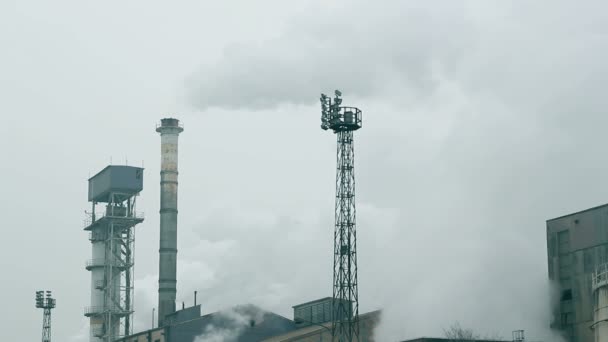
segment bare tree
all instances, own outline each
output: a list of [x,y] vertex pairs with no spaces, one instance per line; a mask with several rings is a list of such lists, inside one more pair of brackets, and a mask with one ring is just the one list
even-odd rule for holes
[[483,340],[499,341],[504,340],[496,334],[488,335],[482,337],[481,335],[473,331],[473,329],[467,328],[462,327],[458,321],[446,329],[443,329],[445,337],[451,342],[475,341],[485,339]]
[[476,334],[472,329],[468,328],[463,328],[458,321],[445,330],[444,328],[444,334],[446,338],[453,342],[468,341],[472,341],[480,339],[480,335]]

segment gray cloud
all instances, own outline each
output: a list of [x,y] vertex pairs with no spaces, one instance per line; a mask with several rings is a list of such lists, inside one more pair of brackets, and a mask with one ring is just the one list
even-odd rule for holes
[[407,86],[410,91],[421,95],[432,91],[436,85],[433,76],[433,68],[437,62],[443,67],[450,69],[462,59],[463,55],[474,41],[473,31],[466,10],[459,5],[444,3],[440,6],[390,0],[385,2],[381,6],[367,1],[336,1],[334,7],[324,8],[321,3],[311,7],[302,15],[291,20],[286,30],[277,38],[259,43],[236,44],[226,48],[221,58],[214,64],[206,64],[188,80],[191,101],[197,107],[204,110],[209,107],[232,108],[273,108],[282,104],[307,104],[316,99],[320,90],[339,88],[352,96],[367,97],[378,95],[394,86]]
[[[86,340],[81,309],[89,303],[89,275],[81,266],[90,256],[90,245],[80,226],[86,204],[86,176],[111,160],[146,160],[146,183],[138,207],[148,213],[136,236],[136,329],[147,329],[156,300],[158,245],[158,138],[153,129],[155,121],[166,112],[178,112],[186,127],[180,146],[180,211],[178,300],[191,303],[193,290],[198,290],[204,314],[249,301],[289,317],[291,305],[331,294],[331,254],[335,138],[318,128],[318,92],[342,88],[347,102],[364,109],[364,128],[356,133],[361,311],[383,308],[386,313],[378,336],[391,339],[440,334],[455,320],[483,334],[497,332],[507,337],[512,329],[525,329],[529,339],[552,341],[546,328],[549,320],[544,219],[606,202],[605,116],[606,43],[605,2],[548,1],[383,2],[383,7],[362,1],[334,1],[324,8],[312,0],[299,14],[286,10],[280,2],[249,5],[242,15],[233,8],[199,7],[193,3],[165,7],[147,3],[145,16],[137,3],[120,11],[109,5],[94,12],[75,3],[62,7],[54,3],[37,12],[0,3],[2,20],[15,29],[0,32],[7,53],[0,57],[3,120],[1,141],[7,153],[1,177],[11,180],[4,189],[8,204],[4,217],[10,242],[2,251],[5,260],[21,259],[4,270],[15,280],[2,284],[13,312],[1,318],[8,325],[21,327],[24,316],[30,329],[0,331],[0,340],[30,340],[39,336],[40,312],[25,304],[39,286],[51,288],[59,299],[53,322],[54,339]],[[186,73],[199,68],[188,80],[188,96],[195,111],[184,109],[174,98]],[[48,241],[61,241],[62,248],[49,248]],[[50,12],[62,19],[47,23]],[[218,114],[200,116],[197,110]],[[251,116],[251,108],[264,114]]]

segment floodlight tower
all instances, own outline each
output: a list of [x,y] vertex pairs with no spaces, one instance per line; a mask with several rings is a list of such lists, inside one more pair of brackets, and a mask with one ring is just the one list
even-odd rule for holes
[[52,298],[51,291],[43,291],[36,291],[36,308],[43,308],[43,319],[42,338],[42,342],[51,342],[51,309],[55,308],[56,304],[56,300]]
[[337,136],[337,162],[336,185],[333,278],[332,325],[332,337],[334,341],[343,342],[359,341],[357,264],[356,239],[355,181],[354,164],[354,131],[362,127],[362,112],[358,108],[341,106],[342,100],[340,91],[336,90],[334,100],[322,93],[320,100],[322,106],[321,129],[326,130],[331,129]]

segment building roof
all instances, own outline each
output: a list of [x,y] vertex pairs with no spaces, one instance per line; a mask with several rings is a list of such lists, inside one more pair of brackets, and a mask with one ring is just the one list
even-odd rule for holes
[[[178,322],[163,328],[152,329],[151,331],[155,331],[164,329],[168,341],[175,342],[193,342],[197,337],[202,340],[209,340],[213,341],[228,340],[236,342],[242,342],[261,341],[269,337],[284,334],[297,328],[294,322],[282,316],[264,310],[256,306],[248,304],[249,305],[241,305],[228,309],[194,318],[189,320]],[[129,341],[130,338],[147,333],[146,331],[123,338],[118,341]]]
[[[443,338],[422,337],[419,337],[421,338],[417,338],[403,341],[401,342],[451,342],[455,341],[453,339]],[[458,340],[458,342],[463,342],[467,341],[474,342],[504,342],[504,340],[501,341],[497,340],[492,340],[478,339],[476,340]]]
[[[296,338],[300,338],[309,336],[313,336],[324,332],[331,329],[331,322],[327,322],[322,324],[316,325],[311,325],[300,328],[281,335],[277,335],[264,340],[262,342],[273,342],[292,341]],[[381,310],[377,310],[362,314],[358,317],[360,321],[365,320],[372,320],[378,318],[381,313]]]
[[590,211],[595,210],[602,208],[608,207],[608,203],[606,204],[604,204],[593,207],[569,214],[563,215],[555,218],[549,219],[545,222],[548,222],[564,218],[575,215]]
[[231,340],[236,342],[259,341],[271,336],[285,333],[296,329],[295,325],[291,320],[276,314],[265,311],[254,305],[241,305],[229,309],[206,315],[187,321],[177,323],[169,327],[169,340],[173,342],[192,342],[197,336],[203,340],[221,340],[230,338]]
[[332,300],[332,297],[323,297],[325,298],[318,299],[311,301],[295,305],[291,308],[296,308],[309,305],[320,302],[324,302],[330,300]]

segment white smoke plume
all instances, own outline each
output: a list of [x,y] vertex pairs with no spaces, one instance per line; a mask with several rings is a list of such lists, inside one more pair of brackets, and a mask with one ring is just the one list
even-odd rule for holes
[[[513,330],[524,329],[531,340],[558,341],[549,328],[551,317],[551,292],[547,273],[545,220],[605,202],[605,189],[597,186],[608,166],[596,157],[603,154],[606,101],[602,89],[608,71],[604,62],[608,50],[602,36],[608,32],[603,16],[607,4],[594,0],[581,7],[566,1],[512,1],[417,2],[387,1],[380,6],[370,1],[336,1],[322,11],[314,8],[294,19],[284,34],[265,42],[233,46],[214,64],[205,65],[191,80],[192,102],[200,111],[248,109],[261,112],[278,107],[285,110],[264,118],[270,122],[310,122],[308,116],[319,111],[315,103],[319,92],[342,88],[347,103],[364,107],[364,128],[357,132],[359,287],[363,311],[384,308],[383,321],[376,335],[384,342],[431,335],[441,336],[444,328],[457,321],[483,335],[496,333],[508,339]],[[276,133],[277,141],[290,141],[290,155],[299,155],[302,169],[335,161],[307,156],[324,148],[316,134],[290,130],[293,140]],[[258,182],[294,185],[291,192],[301,203],[308,197],[313,208],[314,193],[329,187],[330,180],[300,188],[292,180],[313,178],[294,169],[287,178],[281,175]],[[328,268],[329,259],[306,251],[308,244],[282,240],[281,250],[299,250],[303,267],[313,264]],[[284,227],[264,226],[267,236],[284,236]],[[310,245],[330,240],[321,227],[317,232]],[[244,127],[258,127],[244,115],[235,114]],[[285,292],[308,293],[306,288],[286,286]],[[224,231],[225,238],[241,241],[237,232]],[[323,271],[302,270],[316,280]],[[276,264],[294,265],[290,255]],[[318,223],[330,230],[333,224],[325,218]],[[261,143],[249,146],[254,151],[269,147]],[[285,112],[303,115],[292,121]],[[281,170],[281,165],[268,163],[267,168]],[[326,213],[331,204],[314,208]]]
[[264,319],[264,312],[257,311],[249,312],[237,308],[218,312],[213,318],[213,321],[218,323],[212,323],[206,327],[204,333],[196,337],[192,342],[233,342],[237,340],[244,330],[258,324],[262,323]]

